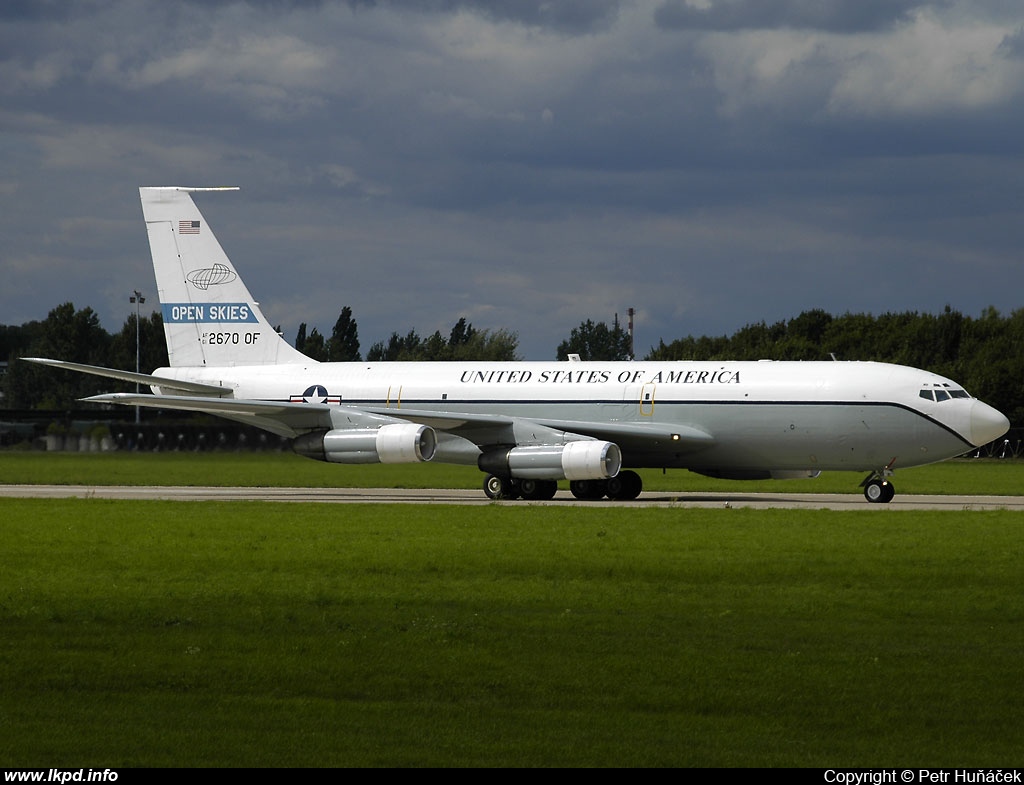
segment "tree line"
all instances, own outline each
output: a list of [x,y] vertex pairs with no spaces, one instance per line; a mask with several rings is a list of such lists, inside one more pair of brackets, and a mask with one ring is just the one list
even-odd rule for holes
[[[452,328],[447,337],[436,331],[425,339],[420,337],[414,328],[404,336],[394,331],[387,341],[379,341],[370,347],[365,358],[367,362],[397,361],[443,361],[462,360],[512,361],[519,359],[517,334],[504,330],[478,330],[462,316]],[[307,334],[307,325],[303,321],[298,329],[294,348],[315,360],[341,362],[362,360],[357,325],[349,306],[344,306],[329,337],[322,336],[315,327]]]
[[17,326],[0,325],[0,357],[8,360],[9,365],[0,383],[3,407],[10,409],[67,409],[79,407],[78,399],[99,393],[133,391],[135,387],[115,380],[58,370],[17,360],[18,356],[44,357],[126,370],[135,371],[138,350],[138,366],[144,374],[169,364],[160,313],[137,319],[134,313],[126,320],[120,332],[112,335],[102,328],[97,314],[90,307],[78,310],[69,301],[53,309],[44,321],[33,321]]
[[1024,308],[1002,317],[995,308],[985,309],[978,319],[970,317],[948,307],[938,315],[914,312],[886,313],[879,316],[848,313],[837,317],[820,310],[805,311],[795,318],[770,324],[763,322],[747,325],[729,337],[686,337],[653,347],[645,359],[658,360],[826,360],[830,359],[889,362],[932,371],[961,383],[972,395],[998,408],[1015,424],[1024,423]]
[[[822,310],[808,310],[787,321],[750,323],[729,336],[689,336],[653,345],[641,360],[870,360],[895,363],[930,370],[962,383],[968,391],[1006,413],[1014,424],[1024,422],[1024,308],[1004,317],[991,307],[974,319],[948,307],[938,315],[907,312],[875,315],[849,313],[836,317]],[[64,409],[76,406],[75,400],[98,393],[134,389],[106,379],[65,372],[13,360],[21,356],[41,356],[131,370],[136,366],[136,316],[132,313],[117,334],[108,334],[91,308],[76,310],[71,302],[55,307],[44,321],[0,328],[0,356],[12,360],[0,388],[6,409]],[[374,343],[365,354],[365,361],[507,361],[519,359],[517,334],[506,330],[480,330],[461,317],[446,336],[438,331],[424,338],[414,330]],[[585,360],[631,360],[631,338],[615,319],[612,325],[587,319],[556,347],[555,355],[560,361],[575,353]],[[319,361],[363,361],[356,322],[350,307],[344,306],[329,336],[301,323],[295,341],[296,349]],[[145,373],[168,364],[160,313],[138,320],[140,370]]]

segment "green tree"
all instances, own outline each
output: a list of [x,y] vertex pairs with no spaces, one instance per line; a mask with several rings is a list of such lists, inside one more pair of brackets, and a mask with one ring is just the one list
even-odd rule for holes
[[572,329],[569,339],[559,344],[556,354],[558,360],[567,360],[569,354],[578,354],[582,360],[600,360],[611,361],[631,359],[629,334],[616,322],[611,329],[605,322],[595,323],[589,319]]
[[683,360],[701,361],[730,359],[730,340],[727,336],[711,337],[704,336],[697,338],[689,336],[685,338],[677,339],[666,345],[663,339],[659,339],[659,345],[651,349],[643,359],[648,360],[674,361]]
[[777,339],[774,359],[785,360],[814,360],[827,359],[827,354],[822,346],[822,340],[833,317],[821,309],[816,309],[804,312],[786,323],[783,336]]
[[413,328],[405,337],[401,336],[396,332],[392,333],[387,343],[377,342],[371,347],[367,354],[367,361],[377,362],[384,361],[412,361],[421,359],[421,347],[422,341]]
[[495,362],[514,361],[520,359],[518,353],[518,337],[516,333],[502,329],[496,330],[476,330],[471,328],[471,334],[462,342],[451,346],[451,359],[461,361],[488,361]]
[[465,317],[461,317],[452,328],[449,336],[448,345],[454,354],[461,347],[466,345],[473,341],[477,334],[477,330],[468,322]]
[[[100,325],[98,317],[91,308],[76,310],[72,302],[67,302],[53,309],[41,324],[38,336],[28,348],[26,356],[36,356],[102,366],[107,364],[111,337]],[[111,380],[47,367],[25,362],[13,362],[8,371],[6,382],[7,405],[12,408],[35,409],[66,409],[78,406],[78,399],[112,390]]]
[[361,360],[357,323],[352,316],[352,309],[348,306],[344,306],[335,325],[327,345],[329,360],[337,362],[356,361]]
[[303,342],[303,346],[302,353],[311,359],[323,362],[328,360],[328,350],[326,342],[323,335],[314,327]]
[[504,330],[493,331],[476,329],[462,317],[453,327],[447,340],[438,330],[424,340],[412,329],[405,337],[393,332],[387,342],[376,342],[367,353],[367,361],[514,361],[518,359],[518,338],[515,333]]
[[[138,350],[139,368],[142,373],[150,373],[156,368],[167,367],[169,363],[161,313],[155,311],[148,317],[143,315],[138,322]],[[107,362],[110,367],[134,371],[136,367],[136,314],[132,313],[126,320],[120,332],[112,336]]]
[[422,342],[418,348],[415,359],[425,361],[443,361],[451,359],[451,354],[450,345],[441,334],[440,331],[436,331],[423,342]]
[[24,363],[16,363],[16,358],[22,356],[33,356],[29,350],[32,344],[37,341],[42,331],[42,323],[38,321],[32,321],[19,326],[0,325],[0,360],[8,363],[8,370],[0,374],[0,406],[7,408],[14,408],[8,388],[12,378],[16,378],[18,370],[13,377],[9,374],[9,369],[17,365],[28,365]]
[[0,325],[0,360],[9,361],[18,355],[25,355],[30,345],[39,338],[42,330],[42,323],[38,321],[32,321],[19,326]]
[[798,316],[790,320],[787,325],[787,337],[800,339],[814,346],[820,346],[828,328],[833,320],[832,316],[823,310],[819,309],[815,309],[808,311],[804,311]]

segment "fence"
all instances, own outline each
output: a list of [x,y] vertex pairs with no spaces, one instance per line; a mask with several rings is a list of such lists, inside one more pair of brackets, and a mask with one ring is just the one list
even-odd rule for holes
[[157,451],[266,450],[290,449],[291,440],[268,433],[257,428],[215,418],[185,419],[159,416],[145,417],[138,423],[114,417],[105,417],[93,410],[57,413],[36,411],[18,412],[8,410],[0,414],[0,447],[15,447],[53,451],[99,452],[114,450]]

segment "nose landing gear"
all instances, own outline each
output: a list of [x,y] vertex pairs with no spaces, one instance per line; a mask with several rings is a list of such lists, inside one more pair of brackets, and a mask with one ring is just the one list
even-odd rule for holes
[[872,476],[862,484],[864,491],[864,495],[867,501],[874,503],[887,503],[891,502],[895,494],[895,490],[892,484],[886,480]]
[[896,460],[894,457],[887,466],[868,475],[861,484],[864,490],[864,495],[867,501],[873,503],[890,503],[894,497],[896,491],[888,478],[893,475],[892,467]]

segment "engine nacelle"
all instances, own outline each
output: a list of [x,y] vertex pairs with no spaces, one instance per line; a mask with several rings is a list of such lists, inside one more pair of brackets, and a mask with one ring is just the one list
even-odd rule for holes
[[293,443],[293,450],[300,455],[318,460],[346,464],[377,463],[411,463],[428,461],[433,458],[436,448],[436,433],[428,426],[410,423],[385,424],[377,429],[341,429],[313,432],[297,437]]
[[574,441],[561,445],[536,445],[489,451],[481,455],[478,461],[479,468],[486,473],[523,479],[565,479],[574,480],[611,478],[617,475],[621,467],[621,450],[615,443],[601,441]]

